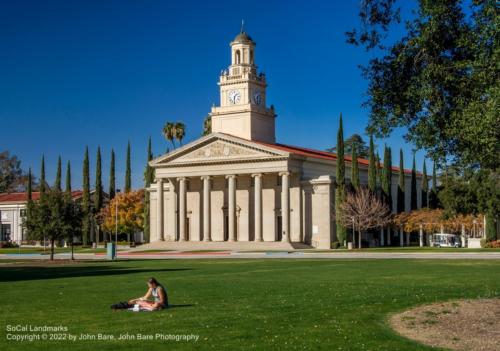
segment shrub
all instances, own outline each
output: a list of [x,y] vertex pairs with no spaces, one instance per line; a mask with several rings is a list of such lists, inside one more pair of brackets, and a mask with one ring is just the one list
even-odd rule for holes
[[334,241],[333,243],[332,241],[331,248],[334,249],[338,249],[340,247],[340,243],[338,241]]
[[13,242],[0,242],[0,248],[17,248],[18,246],[19,245]]
[[495,241],[490,241],[485,243],[484,248],[500,248],[500,240],[493,240]]

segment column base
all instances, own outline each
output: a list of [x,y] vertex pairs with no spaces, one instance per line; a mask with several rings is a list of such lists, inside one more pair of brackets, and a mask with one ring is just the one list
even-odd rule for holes
[[206,238],[202,241],[206,242],[210,242],[212,240],[210,238]]

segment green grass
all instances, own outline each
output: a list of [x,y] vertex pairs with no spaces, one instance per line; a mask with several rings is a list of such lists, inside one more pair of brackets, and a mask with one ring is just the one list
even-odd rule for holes
[[[213,259],[209,260],[146,260],[47,265],[43,263],[24,263],[20,266],[0,265],[1,330],[0,349],[5,350],[159,350],[286,350],[290,349],[355,350],[436,350],[405,339],[394,333],[386,324],[387,315],[421,304],[460,298],[500,297],[500,261],[430,260],[289,260]],[[90,333],[118,334],[127,333],[199,334],[199,342],[151,341],[39,341],[20,343],[6,341],[6,324],[57,325],[67,326],[71,334]],[[153,275],[167,287],[172,309],[151,313],[111,312],[110,304],[142,295],[146,289],[145,280]]]

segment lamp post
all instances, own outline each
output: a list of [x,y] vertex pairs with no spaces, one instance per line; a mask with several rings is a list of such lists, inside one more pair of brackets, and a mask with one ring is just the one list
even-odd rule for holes
[[115,258],[117,257],[117,253],[118,231],[118,194],[120,193],[120,189],[116,189],[115,198]]

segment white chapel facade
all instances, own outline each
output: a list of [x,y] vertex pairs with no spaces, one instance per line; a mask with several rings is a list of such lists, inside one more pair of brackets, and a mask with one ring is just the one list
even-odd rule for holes
[[[273,107],[269,107],[266,100],[266,76],[258,71],[255,61],[255,42],[242,30],[231,43],[231,65],[222,72],[219,80],[220,94],[220,105],[211,108],[212,133],[151,161],[150,165],[155,169],[155,181],[148,190],[150,194],[150,242],[249,242],[258,247],[259,243],[279,243],[282,247],[301,243],[318,248],[330,248],[331,243],[335,241],[334,184],[336,157],[333,153],[277,143],[275,137],[275,123],[277,116]],[[367,163],[360,159],[360,181],[367,184]],[[347,178],[350,172],[350,163],[348,158],[346,164]],[[395,182],[392,186],[394,200],[397,187]]]

